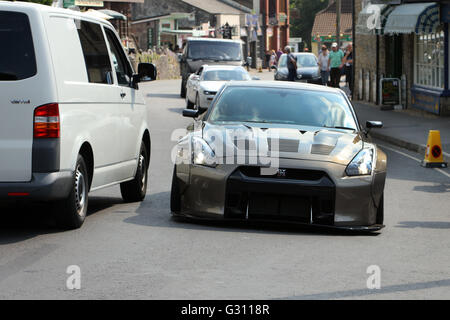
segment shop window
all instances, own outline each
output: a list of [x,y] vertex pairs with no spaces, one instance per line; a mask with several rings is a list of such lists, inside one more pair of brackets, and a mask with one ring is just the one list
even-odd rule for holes
[[445,54],[445,35],[443,31],[429,34],[417,35],[415,43],[416,48],[415,61],[415,84],[428,87],[439,88],[444,88],[445,78],[444,64]]

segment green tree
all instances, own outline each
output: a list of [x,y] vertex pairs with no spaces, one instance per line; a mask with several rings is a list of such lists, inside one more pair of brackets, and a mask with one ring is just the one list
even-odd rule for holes
[[290,5],[291,12],[290,23],[290,37],[301,37],[308,48],[311,48],[311,36],[312,30],[314,23],[315,17],[317,13],[327,7],[328,3],[328,0],[291,0]]
[[[51,5],[53,2],[53,0],[19,0],[25,2],[29,2],[38,3],[46,5]],[[8,1],[12,1],[14,0],[10,0]]]

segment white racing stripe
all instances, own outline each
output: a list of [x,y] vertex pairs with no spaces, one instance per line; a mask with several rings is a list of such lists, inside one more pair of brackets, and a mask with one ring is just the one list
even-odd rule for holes
[[[381,144],[376,144],[379,145],[381,147],[397,153],[409,158],[416,161],[420,163],[422,162],[421,160],[410,155],[401,151],[395,149]],[[431,168],[434,170],[450,178],[450,174],[441,169],[437,168]]]

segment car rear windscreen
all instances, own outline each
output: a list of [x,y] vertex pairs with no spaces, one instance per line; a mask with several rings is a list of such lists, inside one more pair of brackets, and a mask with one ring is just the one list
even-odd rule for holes
[[242,55],[241,44],[237,42],[213,41],[191,41],[189,44],[188,58],[193,59],[206,59],[228,61],[238,61],[242,60]]
[[0,11],[0,42],[2,45],[0,52],[0,81],[11,81],[29,78],[35,75],[37,71],[35,55],[31,31],[29,20],[27,15],[23,13],[6,11]]

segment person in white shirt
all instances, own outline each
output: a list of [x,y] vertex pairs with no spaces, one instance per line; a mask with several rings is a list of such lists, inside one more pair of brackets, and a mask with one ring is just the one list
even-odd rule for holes
[[329,54],[328,49],[326,45],[323,45],[320,53],[318,59],[321,72],[322,85],[326,86],[328,82],[329,76],[329,67],[328,69]]

